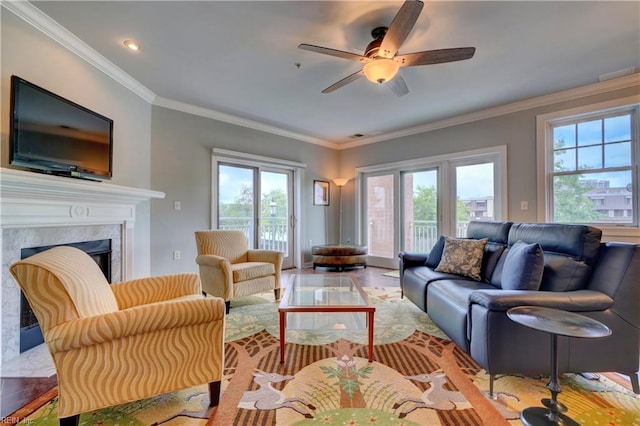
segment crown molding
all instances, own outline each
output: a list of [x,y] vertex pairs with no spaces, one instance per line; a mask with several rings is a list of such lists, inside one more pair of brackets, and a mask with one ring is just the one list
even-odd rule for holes
[[338,149],[342,150],[412,135],[486,119],[557,103],[581,98],[636,86],[640,86],[640,73],[635,73],[630,75],[622,77],[549,94],[478,111],[405,129],[339,145]]
[[306,135],[266,124],[256,121],[198,106],[161,97],[155,97],[154,105],[166,108],[204,117],[260,131],[319,145],[334,149],[338,149],[339,145]]
[[4,0],[0,2],[4,8],[8,10],[70,51],[78,56],[123,86],[130,90],[135,94],[149,103],[152,103],[156,97],[154,93],[81,40],[76,36],[33,5],[29,1],[19,0]]

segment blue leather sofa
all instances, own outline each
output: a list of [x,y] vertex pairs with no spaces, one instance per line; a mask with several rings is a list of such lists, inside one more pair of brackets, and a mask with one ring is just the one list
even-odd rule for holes
[[[640,247],[627,243],[601,243],[601,230],[589,226],[577,225],[473,221],[468,228],[467,237],[471,239],[487,239],[482,260],[482,275],[479,281],[466,277],[436,271],[443,245],[438,243],[429,254],[400,252],[400,282],[403,294],[424,311],[457,345],[468,353],[490,376],[490,393],[496,375],[510,374],[545,375],[550,371],[550,336],[515,323],[507,317],[506,310],[516,306],[543,306],[577,312],[606,324],[613,331],[609,337],[597,339],[558,338],[559,372],[619,372],[629,376],[635,393],[640,393],[639,379],[640,361]],[[517,241],[539,244],[543,250],[544,264],[540,288],[536,290],[508,290],[501,288],[505,256]]]

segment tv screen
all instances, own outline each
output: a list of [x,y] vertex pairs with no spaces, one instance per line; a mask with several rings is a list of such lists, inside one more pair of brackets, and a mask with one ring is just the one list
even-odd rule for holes
[[11,77],[10,158],[11,164],[49,173],[76,177],[108,179],[112,177],[112,138],[113,124],[112,120],[16,76]]

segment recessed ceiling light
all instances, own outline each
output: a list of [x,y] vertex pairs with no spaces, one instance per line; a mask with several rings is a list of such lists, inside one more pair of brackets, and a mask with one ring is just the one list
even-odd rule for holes
[[141,50],[141,47],[136,41],[132,40],[125,40],[123,43],[123,45],[129,49],[134,51],[138,51]]

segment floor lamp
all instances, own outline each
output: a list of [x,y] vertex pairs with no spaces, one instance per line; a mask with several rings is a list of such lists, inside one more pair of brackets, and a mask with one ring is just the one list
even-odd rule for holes
[[342,187],[347,183],[349,179],[347,178],[334,178],[333,181],[335,184],[339,189],[339,245],[341,244],[342,232]]

